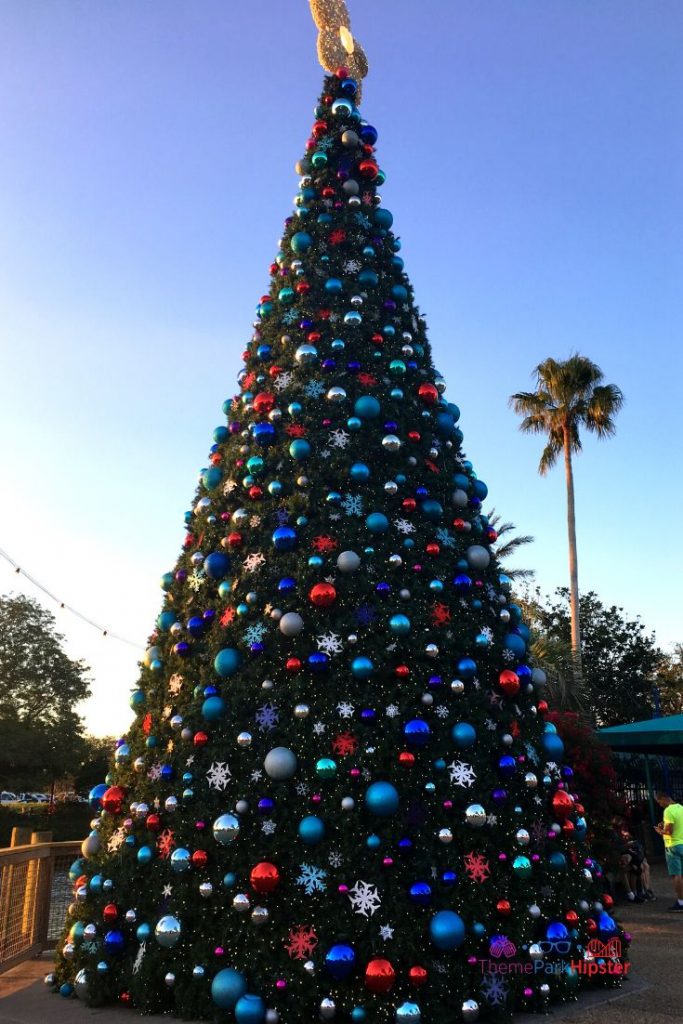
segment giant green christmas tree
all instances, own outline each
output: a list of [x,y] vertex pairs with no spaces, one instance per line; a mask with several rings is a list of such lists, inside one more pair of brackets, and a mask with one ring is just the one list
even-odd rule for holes
[[[543,1009],[552,998],[569,998],[583,981],[585,965],[603,966],[606,983],[619,983],[621,932],[609,915],[600,871],[583,842],[586,826],[558,735],[545,718],[544,675],[527,660],[528,632],[492,549],[497,537],[481,510],[488,490],[464,455],[457,407],[446,400],[388,212],[376,190],[386,180],[375,155],[376,130],[360,116],[357,82],[341,69],[326,78],[302,161],[295,213],[288,218],[238,378],[239,393],[226,401],[190,513],[181,556],[162,580],[164,600],[131,702],[137,718],[117,751],[109,779],[91,794],[97,817],[72,872],[75,893],[53,983],[65,996],[74,993],[96,1004],[117,1000],[144,1011],[258,1024],[302,1024],[322,1020],[441,1024],[504,1015],[516,1008]],[[608,944],[600,959],[587,948],[592,939]]]

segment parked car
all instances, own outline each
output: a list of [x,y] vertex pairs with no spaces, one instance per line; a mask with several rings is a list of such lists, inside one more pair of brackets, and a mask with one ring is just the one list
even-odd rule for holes
[[0,804],[8,804],[17,802],[17,797],[14,793],[7,791],[2,791],[0,794]]

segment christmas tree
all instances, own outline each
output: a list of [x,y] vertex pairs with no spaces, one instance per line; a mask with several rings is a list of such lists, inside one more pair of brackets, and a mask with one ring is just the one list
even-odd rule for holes
[[494,552],[496,535],[481,508],[488,491],[463,452],[458,408],[446,399],[395,235],[378,191],[385,179],[374,150],[378,132],[359,113],[359,80],[343,68],[326,77],[299,172],[295,213],[288,217],[238,378],[239,393],[226,401],[190,512],[180,558],[162,580],[164,600],[131,700],[136,720],[118,746],[110,775],[90,796],[98,816],[71,873],[75,894],[52,983],[65,997],[74,993],[96,1005],[117,1000],[141,1010],[254,1024],[300,1024],[321,1020],[440,1023],[498,1016],[571,997],[593,966],[607,984],[620,983],[622,933],[611,917],[600,868],[584,844],[586,824],[556,730],[546,717],[542,672],[528,664],[528,632]]

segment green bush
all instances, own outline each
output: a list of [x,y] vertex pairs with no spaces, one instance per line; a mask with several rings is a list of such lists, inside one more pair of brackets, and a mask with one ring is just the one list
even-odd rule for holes
[[48,804],[33,803],[4,805],[0,807],[0,847],[9,846],[13,827],[27,827],[34,831],[53,831],[53,841],[82,840],[89,833],[89,822],[93,813],[87,804],[58,803],[50,815]]

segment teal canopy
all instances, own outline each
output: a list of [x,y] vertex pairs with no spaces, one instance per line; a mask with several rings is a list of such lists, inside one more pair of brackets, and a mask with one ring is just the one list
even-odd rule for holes
[[647,754],[672,755],[683,756],[683,714],[679,714],[596,730],[598,738],[609,745],[614,751]]

